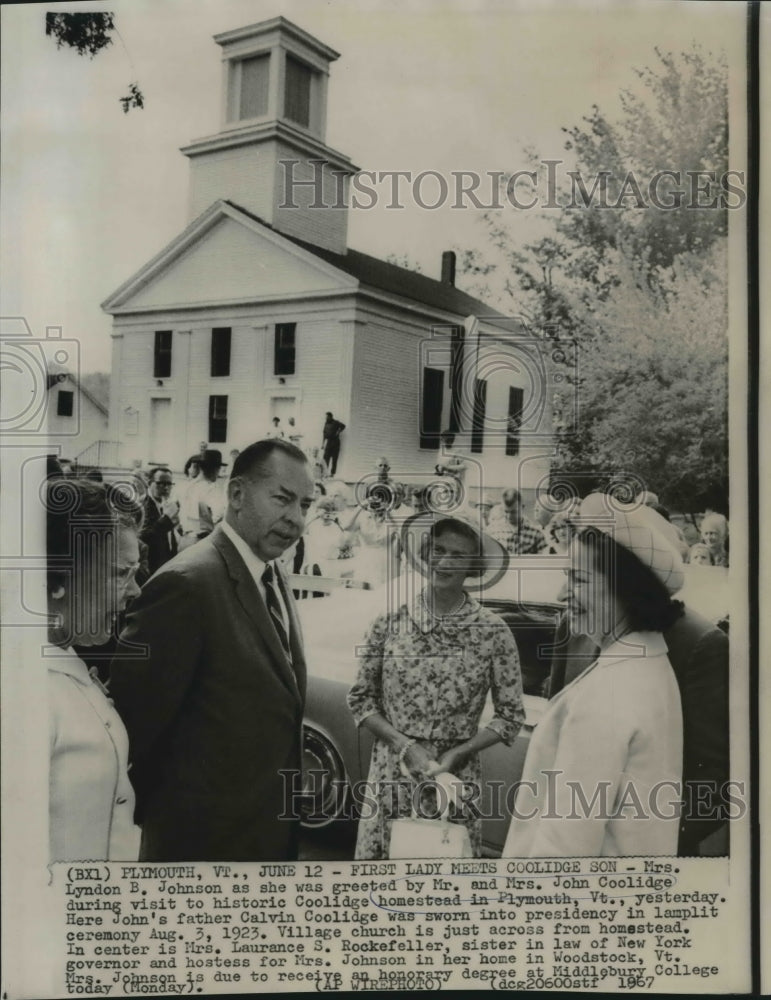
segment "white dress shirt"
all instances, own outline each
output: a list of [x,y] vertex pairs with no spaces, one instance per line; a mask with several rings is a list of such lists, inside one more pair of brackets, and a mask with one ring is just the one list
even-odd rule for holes
[[[255,583],[264,602],[266,598],[265,587],[262,578],[267,564],[256,555],[248,544],[227,521],[223,520],[221,524],[222,529],[239,553]],[[276,583],[274,588],[279,604],[282,618],[287,636],[290,631],[288,614],[281,589],[277,581],[278,574],[276,569],[275,562],[271,562]]]

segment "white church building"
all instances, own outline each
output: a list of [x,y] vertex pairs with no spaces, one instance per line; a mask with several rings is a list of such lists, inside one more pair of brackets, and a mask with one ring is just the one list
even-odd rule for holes
[[220,132],[182,148],[190,163],[190,225],[102,304],[114,321],[109,437],[122,442],[124,465],[135,459],[179,468],[203,441],[227,454],[265,435],[276,415],[285,426],[292,415],[307,450],[320,444],[326,411],[345,424],[338,474],[350,482],[372,471],[377,456],[387,455],[395,479],[429,478],[441,456],[439,432],[448,427],[458,432],[454,449],[479,464],[469,487],[532,486],[548,472],[551,447],[549,385],[538,346],[522,326],[454,287],[455,255],[442,254],[442,280],[435,280],[352,249],[347,245],[347,188],[358,167],[325,142],[327,79],[338,53],[282,17],[215,36],[223,61]]

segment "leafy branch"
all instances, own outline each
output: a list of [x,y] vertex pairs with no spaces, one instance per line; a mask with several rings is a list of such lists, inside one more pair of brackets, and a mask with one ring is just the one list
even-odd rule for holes
[[[50,12],[46,12],[46,35],[55,38],[58,49],[64,46],[74,49],[81,56],[88,55],[92,58],[105,48],[112,44],[111,32],[115,32],[120,37],[112,12],[82,13]],[[128,94],[118,99],[125,114],[132,108],[142,109],[144,105],[144,97],[137,82],[130,83]]]

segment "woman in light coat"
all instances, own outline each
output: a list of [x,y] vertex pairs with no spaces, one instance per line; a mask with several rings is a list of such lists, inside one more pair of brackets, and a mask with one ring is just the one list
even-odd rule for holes
[[110,638],[118,615],[139,591],[134,578],[139,565],[137,508],[125,493],[116,488],[84,481],[53,479],[47,483],[47,575],[51,647],[46,656],[50,733],[49,805],[50,861],[109,860],[137,860],[140,834],[133,821],[134,795],[128,775],[128,738],[123,723],[99,681],[95,667],[90,671],[72,647],[104,645]]
[[684,583],[681,555],[666,529],[664,519],[649,507],[618,504],[607,495],[591,494],[582,504],[570,548],[571,564],[565,589],[570,631],[591,637],[600,651],[596,660],[552,699],[532,736],[503,853],[508,856],[535,857],[677,855],[683,731],[679,690],[662,634],[682,613],[682,605],[670,598]]

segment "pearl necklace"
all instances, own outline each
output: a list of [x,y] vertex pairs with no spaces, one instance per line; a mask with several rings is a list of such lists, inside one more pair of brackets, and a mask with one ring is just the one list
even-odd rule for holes
[[434,619],[440,619],[457,615],[465,606],[467,598],[465,593],[462,594],[460,601],[457,605],[447,612],[436,614],[428,605],[424,591],[421,595],[421,601],[426,612]]

